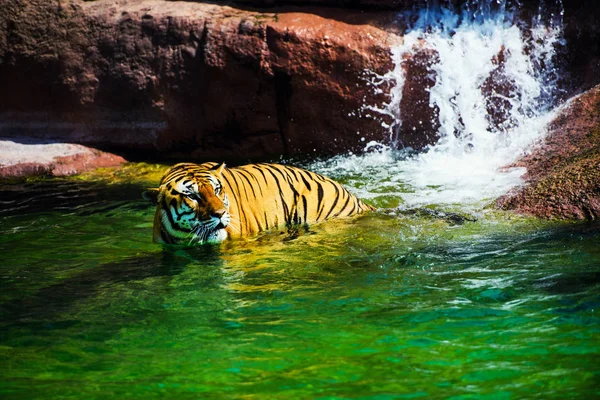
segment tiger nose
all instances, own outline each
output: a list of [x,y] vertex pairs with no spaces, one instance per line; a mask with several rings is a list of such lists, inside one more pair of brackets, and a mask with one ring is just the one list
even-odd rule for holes
[[221,219],[223,215],[224,215],[226,211],[224,210],[219,210],[211,212],[211,216],[217,218],[217,219]]

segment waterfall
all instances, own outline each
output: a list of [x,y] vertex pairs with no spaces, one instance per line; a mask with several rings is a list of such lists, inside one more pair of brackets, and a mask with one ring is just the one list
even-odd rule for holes
[[[390,138],[386,143],[368,143],[365,154],[338,157],[315,166],[330,174],[350,171],[362,175],[367,171],[373,177],[372,184],[358,183],[360,195],[367,198],[376,198],[384,193],[401,197],[405,206],[442,205],[475,205],[497,197],[519,183],[524,170],[519,168],[505,168],[543,136],[559,94],[558,69],[555,65],[556,53],[562,44],[562,3],[550,7],[542,1],[537,14],[527,21],[522,17],[517,5],[507,0],[468,1],[461,9],[428,1],[427,8],[398,15],[399,23],[407,26],[402,43],[390,50],[396,68],[382,76],[371,73],[368,84],[377,90],[384,85],[392,85],[388,101],[379,105],[368,104],[363,107],[363,114],[373,115],[380,119],[383,127],[389,130]],[[403,89],[408,78],[406,63],[420,53],[430,54],[426,66],[432,86],[427,88],[431,120],[413,122],[410,127],[404,119]],[[417,135],[426,127],[434,127],[435,139],[417,153],[403,142],[402,133],[413,131]]]

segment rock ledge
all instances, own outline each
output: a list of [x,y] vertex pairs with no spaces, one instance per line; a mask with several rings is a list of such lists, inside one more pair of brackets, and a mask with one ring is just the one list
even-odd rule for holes
[[97,168],[119,166],[127,161],[119,156],[76,144],[42,141],[35,141],[23,138],[0,138],[0,178],[10,178],[46,175],[55,176],[65,176],[77,174]]

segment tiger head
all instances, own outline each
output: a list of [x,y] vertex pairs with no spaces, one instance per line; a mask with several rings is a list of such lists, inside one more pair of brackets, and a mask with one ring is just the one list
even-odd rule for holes
[[144,194],[145,198],[155,201],[157,205],[154,221],[154,228],[153,239],[155,243],[188,244],[217,243],[225,240],[228,236],[226,229],[230,222],[229,201],[221,183],[221,175],[225,164],[218,165],[213,168],[199,171],[190,167],[191,164],[178,164],[168,171],[158,188],[149,189]]

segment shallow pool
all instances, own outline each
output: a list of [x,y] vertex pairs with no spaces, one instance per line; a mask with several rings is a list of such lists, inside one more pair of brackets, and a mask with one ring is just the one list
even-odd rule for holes
[[278,231],[255,238],[196,248],[167,248],[151,243],[153,207],[142,200],[139,192],[159,179],[164,166],[135,165],[118,172],[78,179],[41,180],[0,186],[0,249],[2,256],[0,279],[0,393],[3,398],[127,399],[268,398],[515,398],[592,398],[600,396],[600,224],[551,223],[492,212],[480,212],[473,221],[428,212],[389,208],[358,218],[321,224],[298,236]]

